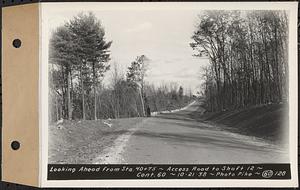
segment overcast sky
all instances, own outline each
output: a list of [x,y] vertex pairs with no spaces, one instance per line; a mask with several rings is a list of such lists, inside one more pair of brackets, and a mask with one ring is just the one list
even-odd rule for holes
[[[195,24],[199,11],[193,10],[175,10],[161,9],[143,10],[134,8],[122,10],[100,10],[96,7],[86,6],[71,6],[68,3],[68,8],[65,6],[45,6],[43,8],[46,13],[43,19],[43,29],[49,30],[48,35],[58,26],[62,25],[80,12],[85,12],[92,11],[101,22],[105,29],[106,35],[106,39],[113,41],[111,48],[111,62],[117,62],[124,71],[137,56],[144,54],[151,60],[149,64],[149,69],[146,80],[151,83],[158,85],[162,83],[176,82],[181,85],[186,89],[191,88],[194,93],[200,83],[199,74],[201,66],[207,64],[208,60],[193,57],[193,51],[189,45],[192,34],[195,28]],[[106,78],[111,74],[107,73]]]

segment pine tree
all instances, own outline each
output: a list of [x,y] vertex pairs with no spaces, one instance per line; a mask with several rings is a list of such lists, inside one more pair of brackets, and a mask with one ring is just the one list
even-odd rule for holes
[[[62,81],[61,87],[62,88],[55,92],[59,92],[62,97],[63,101],[63,117],[66,119],[72,119],[72,112],[71,89],[71,75],[74,65],[76,61],[74,53],[74,42],[71,34],[67,27],[61,26],[54,32],[50,41],[50,54],[49,59],[50,64],[56,64],[56,69],[60,70],[61,74],[61,83]],[[55,67],[50,67],[53,68]]]
[[[106,42],[105,37],[105,33],[104,28],[92,12],[85,14],[80,14],[68,23],[68,27],[75,37],[75,41],[77,42],[77,47],[76,52],[78,57],[80,61],[79,67],[80,73],[81,89],[82,97],[82,110],[83,119],[86,119],[85,97],[85,93],[86,89],[92,87],[93,91],[94,99],[94,119],[97,120],[97,87],[101,79],[106,71],[109,70],[109,65],[105,64],[110,60],[110,54],[109,49],[112,43],[112,41]],[[91,83],[84,83],[85,80],[88,80],[88,78],[91,78]]]
[[58,85],[60,89],[56,88],[56,92],[62,96],[63,106],[62,104],[63,115],[65,119],[72,119],[72,114],[73,108],[72,97],[78,96],[74,91],[73,84],[77,82],[79,83],[81,100],[81,111],[82,119],[86,120],[86,114],[87,100],[90,98],[89,95],[92,88],[93,94],[93,105],[94,109],[93,118],[97,120],[97,88],[109,67],[108,63],[110,59],[110,54],[109,49],[112,43],[111,41],[107,42],[105,39],[105,35],[104,28],[93,13],[83,14],[81,13],[62,26],[58,27],[51,37],[50,44],[49,60],[50,64],[55,64],[57,67],[50,67],[60,72],[61,84]]
[[132,83],[137,89],[138,90],[141,103],[142,107],[142,116],[144,117],[146,116],[145,111],[145,105],[143,95],[144,97],[144,85],[145,81],[144,81],[146,74],[149,59],[144,55],[140,55],[142,56],[138,56],[135,61],[132,62],[130,67],[128,67],[127,77],[127,81]]

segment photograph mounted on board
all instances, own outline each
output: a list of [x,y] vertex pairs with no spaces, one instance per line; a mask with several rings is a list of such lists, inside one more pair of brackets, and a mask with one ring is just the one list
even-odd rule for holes
[[[238,176],[224,173],[235,171],[251,172],[250,166],[269,164],[287,164],[287,174],[280,174],[275,170],[256,171],[265,179],[270,178],[278,179],[286,175],[290,179],[291,148],[290,105],[290,67],[294,67],[290,60],[290,25],[291,21],[290,10],[280,9],[243,8],[232,10],[228,8],[209,9],[184,3],[180,6],[168,7],[166,3],[141,6],[137,3],[127,3],[125,7],[104,3],[98,6],[76,3],[72,7],[67,3],[54,4],[48,3],[43,6],[44,17],[42,27],[46,35],[42,36],[47,48],[46,60],[48,79],[47,105],[48,120],[47,133],[48,145],[47,154],[48,172],[80,170],[83,165],[98,166],[100,171],[108,170],[114,172],[116,165],[125,170],[122,166],[140,165],[157,167],[167,165],[166,172],[175,171],[178,180],[177,170],[193,171],[192,167],[187,169],[173,169],[177,165],[208,165],[209,169],[203,166],[199,171],[213,171],[213,165],[226,165],[218,175],[223,179]],[[150,174],[145,178],[157,179]],[[250,165],[241,169],[243,164]]]

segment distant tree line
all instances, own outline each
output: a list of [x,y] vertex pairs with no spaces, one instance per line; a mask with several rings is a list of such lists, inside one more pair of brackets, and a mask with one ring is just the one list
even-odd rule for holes
[[209,57],[209,66],[206,67],[203,77],[205,82],[203,86],[207,109],[210,111],[216,111],[239,108],[254,105],[272,103],[278,103],[287,101],[288,93],[288,19],[286,11],[267,11],[205,11],[199,15],[199,21],[192,37],[193,41],[190,45],[196,52],[195,56],[204,57]]
[[102,82],[107,71],[111,69],[110,64],[110,48],[112,41],[105,40],[105,32],[100,20],[97,19],[93,13],[83,14],[78,15],[55,30],[52,35],[49,44],[49,113],[50,121],[56,121],[62,119],[73,120],[71,119],[94,120],[105,118],[140,117],[149,116],[149,112],[165,110],[182,107],[190,101],[191,95],[187,96],[183,94],[183,88],[173,84],[160,87],[155,87],[145,82],[145,77],[150,59],[143,55],[137,57],[128,68],[127,73],[123,74],[119,69],[117,63],[115,63],[112,73],[110,84],[105,86]]
[[171,110],[181,108],[188,104],[193,98],[191,93],[183,93],[183,87],[177,85],[176,83],[162,84],[158,87],[152,84],[150,84],[144,81],[143,84],[137,84],[137,81],[141,82],[141,80],[137,80],[138,76],[133,77],[132,74],[135,73],[139,73],[138,71],[134,71],[131,69],[135,67],[142,68],[145,66],[136,66],[137,62],[141,57],[137,57],[136,61],[133,61],[126,74],[122,73],[115,62],[112,73],[111,84],[107,86],[103,85],[99,97],[102,100],[98,114],[103,118],[118,118],[139,117],[148,116],[147,111],[155,112]]

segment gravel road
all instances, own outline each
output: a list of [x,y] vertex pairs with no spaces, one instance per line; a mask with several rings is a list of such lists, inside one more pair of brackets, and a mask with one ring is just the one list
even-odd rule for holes
[[188,116],[195,111],[202,111],[201,104],[194,102],[184,109],[176,112],[160,114],[155,117],[147,118],[141,123],[116,139],[113,145],[105,150],[103,154],[98,156],[93,163],[99,163],[114,164],[118,163],[127,164],[197,164],[238,163],[277,163],[288,162],[288,152],[278,147],[263,140],[230,132],[222,129],[221,127],[203,122],[195,121]]

